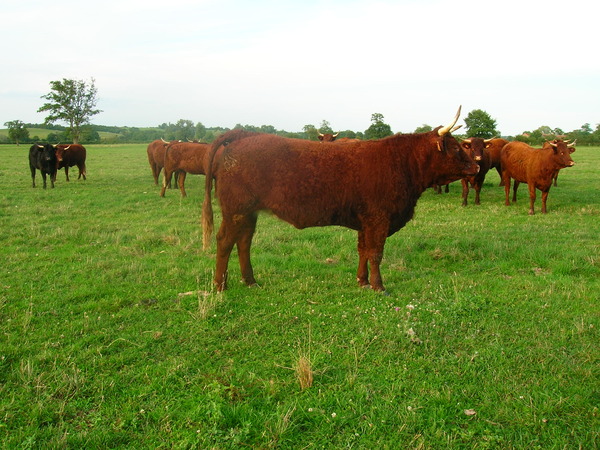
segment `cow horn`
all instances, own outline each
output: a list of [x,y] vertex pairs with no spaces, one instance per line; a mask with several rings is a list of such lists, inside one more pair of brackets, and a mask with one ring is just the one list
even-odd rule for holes
[[458,120],[460,115],[461,109],[462,106],[459,106],[458,110],[454,119],[452,123],[446,126],[439,129],[438,132],[439,136],[442,136],[446,134],[451,131]]
[[318,135],[322,137],[325,135],[323,134],[322,133],[318,131]]
[[339,134],[339,132],[335,134],[333,136],[335,139]]
[[70,144],[69,146],[68,146],[63,150],[68,150],[71,146]]
[[488,138],[490,139],[486,139],[485,138],[484,143],[489,143],[495,138]]
[[468,139],[464,139],[463,142],[470,143],[472,143],[472,138],[466,138]]
[[553,142],[549,141],[549,143],[552,147],[556,149],[558,146],[555,142]]
[[163,138],[161,138],[162,142],[166,144],[168,144],[167,140],[166,142]]
[[572,143],[568,144],[568,147],[575,147],[577,139],[575,139]]

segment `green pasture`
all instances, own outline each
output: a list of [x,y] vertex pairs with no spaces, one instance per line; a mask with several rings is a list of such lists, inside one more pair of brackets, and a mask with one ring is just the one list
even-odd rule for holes
[[528,216],[527,186],[521,185],[518,203],[506,208],[497,173],[490,173],[482,191],[482,205],[461,206],[460,183],[453,183],[449,194],[423,193],[411,223],[387,240],[382,270],[388,296],[358,288],[354,278],[358,261],[355,231],[334,227],[298,230],[266,213],[260,216],[253,247],[253,264],[260,287],[251,289],[241,284],[235,251],[230,265],[229,290],[219,295],[212,290],[215,244],[203,252],[200,219],[204,178],[188,175],[185,199],[173,188],[162,199],[152,179],[144,145],[88,146],[88,180],[77,180],[77,169],[72,167],[70,183],[60,170],[55,189],[32,188],[26,146],[0,146],[0,412],[0,448],[424,448],[522,448],[591,449],[600,446],[600,148],[578,147],[573,156],[577,166],[562,171],[548,198],[548,215],[540,214],[541,194],[536,204],[537,215]]

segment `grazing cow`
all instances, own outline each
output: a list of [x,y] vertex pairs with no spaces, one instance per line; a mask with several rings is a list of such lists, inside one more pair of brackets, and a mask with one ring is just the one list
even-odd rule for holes
[[52,189],[54,187],[54,183],[56,179],[57,167],[56,148],[49,144],[42,145],[34,144],[30,148],[29,157],[29,161],[32,179],[32,187],[35,187],[35,179],[36,169],[40,171],[43,179],[43,189],[47,188],[46,176],[49,175]]
[[68,173],[69,167],[77,165],[79,172],[78,180],[83,176],[83,179],[86,180],[86,149],[84,146],[77,144],[65,145],[67,144],[58,144],[56,147],[57,167],[57,171],[64,167],[66,176],[66,182],[70,181]]
[[466,177],[461,179],[462,185],[462,205],[466,207],[469,190],[469,183],[476,191],[475,201],[476,206],[480,204],[480,191],[485,179],[486,175],[490,168],[491,164],[490,154],[486,148],[488,141],[481,138],[473,137],[462,141],[461,146],[479,166],[479,171],[475,176]]
[[486,140],[486,147],[488,151],[490,156],[490,160],[491,164],[490,169],[495,168],[500,178],[500,182],[499,186],[503,185],[502,179],[501,160],[501,149],[510,141],[500,138],[495,138]]
[[560,169],[573,166],[575,164],[570,155],[570,150],[564,140],[557,143],[551,142],[549,147],[538,149],[533,148],[523,142],[511,142],[504,146],[501,153],[502,177],[505,190],[505,205],[509,205],[510,180],[514,178],[513,197],[512,201],[516,203],[516,196],[519,183],[524,182],[528,183],[530,202],[529,214],[534,215],[534,204],[536,197],[536,188],[542,192],[542,213],[547,213],[546,202],[554,175]]
[[[543,143],[543,148],[550,148],[552,147],[552,143],[557,144],[562,140],[560,139],[556,139],[551,142],[547,141]],[[570,153],[573,153],[575,150],[576,139],[573,143],[569,143],[568,141],[564,141],[569,149]],[[557,188],[557,179],[559,171],[558,169],[553,176],[553,186]]]
[[154,181],[155,185],[158,185],[159,175],[164,166],[164,157],[166,148],[169,144],[179,142],[175,140],[170,142],[160,139],[162,140],[156,140],[152,142],[148,145],[147,150],[148,160],[151,168]]
[[250,249],[259,210],[270,210],[281,219],[300,229],[317,226],[339,225],[358,231],[358,246],[359,260],[357,278],[359,286],[384,291],[380,270],[386,238],[400,229],[412,218],[417,201],[423,191],[435,183],[443,184],[478,173],[479,167],[462,149],[451,133],[460,113],[460,108],[452,124],[427,133],[396,135],[378,140],[370,140],[344,144],[325,143],[233,130],[219,137],[213,144],[207,160],[206,188],[203,209],[203,242],[206,249],[213,229],[213,213],[211,201],[212,179],[216,178],[216,193],[221,207],[222,221],[217,237],[217,258],[214,282],[219,291],[226,289],[228,264],[233,245],[237,247],[243,281],[248,285],[256,284],[250,259]]
[[318,132],[318,137],[319,141],[324,142],[331,142],[335,141],[335,140],[339,134],[339,132],[335,134],[328,133],[324,134]]
[[164,158],[164,164],[163,183],[160,196],[164,197],[167,186],[170,185],[172,176],[175,172],[177,175],[177,180],[182,197],[186,197],[186,193],[184,185],[187,173],[194,174],[206,174],[205,164],[205,160],[211,145],[203,143],[177,143],[169,144],[166,150]]

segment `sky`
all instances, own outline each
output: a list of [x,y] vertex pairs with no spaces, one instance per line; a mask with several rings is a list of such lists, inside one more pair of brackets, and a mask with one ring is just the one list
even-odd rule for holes
[[67,78],[96,83],[99,113],[91,119],[97,125],[152,127],[185,119],[211,127],[233,127],[237,124],[258,126],[265,125],[292,132],[327,121],[334,130],[365,131],[371,124],[371,114],[381,113],[394,132],[411,132],[425,124],[435,127],[449,123],[462,104],[462,121],[471,110],[482,109],[494,119],[501,135],[514,135],[546,126],[572,132],[588,122],[594,130],[600,121],[600,66],[596,0],[505,0],[501,2],[422,0],[107,0],[92,2],[79,0],[5,0],[1,9],[0,41],[3,45],[3,63],[0,72],[0,126],[11,120],[42,124],[47,113],[36,112],[45,101],[41,97],[51,91],[50,82]]

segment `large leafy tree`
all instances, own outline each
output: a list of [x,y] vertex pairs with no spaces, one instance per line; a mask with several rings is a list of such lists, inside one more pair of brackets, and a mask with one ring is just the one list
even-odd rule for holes
[[496,129],[496,121],[486,112],[480,109],[477,109],[470,112],[464,120],[466,125],[467,133],[466,133],[468,137],[477,137],[487,139],[495,137],[501,134]]
[[377,139],[392,135],[393,134],[390,126],[383,121],[384,117],[381,113],[374,113],[371,117],[371,125],[365,132],[365,139]]
[[8,129],[8,135],[11,140],[15,142],[18,147],[21,141],[25,140],[29,138],[29,132],[22,121],[18,120],[12,120],[14,121],[5,122],[4,126],[5,125]]
[[48,111],[49,113],[45,120],[46,125],[61,121],[68,123],[70,134],[74,143],[79,143],[82,132],[82,126],[89,123],[91,117],[103,111],[96,109],[97,99],[97,90],[95,86],[95,81],[92,77],[90,84],[82,80],[64,79],[50,82],[51,92],[41,97],[41,98],[49,101],[37,110],[43,112]]

